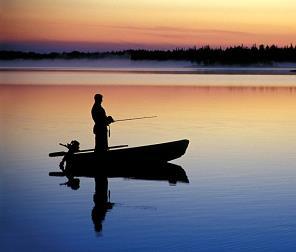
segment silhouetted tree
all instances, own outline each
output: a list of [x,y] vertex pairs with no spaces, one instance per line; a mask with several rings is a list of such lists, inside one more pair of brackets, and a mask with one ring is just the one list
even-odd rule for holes
[[120,51],[100,52],[81,52],[77,51],[57,53],[58,52],[44,53],[14,51],[0,51],[0,60],[27,59],[31,59],[35,60],[46,59],[97,59],[109,57],[127,57],[133,60],[157,60],[161,61],[172,60],[184,60],[206,65],[219,64],[252,64],[261,63],[286,62],[296,62],[296,47],[291,44],[289,46],[277,47],[276,45],[266,46],[262,44],[258,46],[255,44],[250,47],[247,47],[243,45],[231,47],[231,46],[224,49],[220,48],[212,48],[208,45],[199,48],[195,47],[184,49],[186,48],[176,48],[172,50],[151,50],[141,49],[135,50],[133,49]]

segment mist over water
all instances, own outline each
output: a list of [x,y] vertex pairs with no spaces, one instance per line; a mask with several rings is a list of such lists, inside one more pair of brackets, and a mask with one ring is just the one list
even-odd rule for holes
[[28,68],[33,67],[44,68],[42,67],[59,68],[67,67],[69,68],[73,67],[77,70],[85,68],[87,69],[89,68],[93,69],[94,68],[116,68],[114,69],[121,68],[159,68],[192,67],[194,64],[188,61],[166,61],[144,60],[132,61],[127,58],[123,57],[116,57],[112,58],[97,59],[97,60],[88,59],[60,60],[62,59],[52,60],[5,60],[0,60],[0,67],[19,67]]
[[72,70],[79,71],[87,70],[91,71],[112,70],[116,70],[135,71],[144,70],[149,73],[150,71],[161,73],[165,71],[172,71],[178,73],[187,72],[199,74],[216,72],[221,73],[227,73],[231,71],[234,71],[239,74],[243,74],[247,71],[251,71],[258,74],[262,72],[266,72],[269,74],[274,74],[278,73],[283,74],[289,74],[290,71],[296,69],[296,64],[287,62],[278,63],[241,65],[236,64],[228,65],[212,64],[214,65],[205,65],[194,62],[179,60],[178,61],[172,60],[131,60],[127,57],[123,56],[121,57],[115,56],[113,57],[108,57],[100,59],[73,59],[61,60],[63,59],[49,60],[44,59],[40,60],[0,60],[0,70],[7,69],[30,70],[30,69],[47,70]]
[[[153,74],[53,71],[2,71],[0,89],[1,143],[1,246],[6,251],[28,250],[33,251],[93,251],[98,250],[109,251],[295,251],[296,217],[295,211],[296,173],[296,81],[294,75],[225,75]],[[103,107],[116,119],[141,116],[157,115],[157,118],[111,125],[110,145],[128,144],[129,147],[163,142],[186,138],[191,141],[185,156],[172,162],[185,170],[190,183],[178,183],[172,187],[168,181],[139,180],[116,178],[109,179],[109,187],[113,208],[108,210],[102,223],[102,232],[96,232],[92,216],[94,205],[95,180],[91,178],[80,178],[80,189],[73,190],[63,184],[67,179],[63,177],[48,177],[49,172],[58,170],[59,158],[48,158],[48,152],[64,150],[58,143],[67,143],[76,138],[81,144],[81,149],[92,148],[94,144],[93,127],[90,111],[95,93],[102,93],[104,97]]]

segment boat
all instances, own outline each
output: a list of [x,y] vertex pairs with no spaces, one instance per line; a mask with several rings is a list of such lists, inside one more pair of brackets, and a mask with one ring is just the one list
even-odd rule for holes
[[[175,141],[157,144],[134,147],[129,148],[111,149],[103,153],[98,153],[94,151],[90,151],[84,152],[85,151],[76,152],[72,154],[67,157],[66,165],[66,169],[75,170],[77,167],[78,171],[82,167],[88,167],[85,169],[92,169],[98,166],[103,167],[118,166],[116,165],[122,166],[123,164],[131,166],[132,165],[143,164],[160,163],[164,163],[178,158],[185,154],[187,148],[190,140],[184,139]],[[54,156],[54,153],[50,153],[50,156]]]
[[67,169],[63,171],[49,172],[49,176],[60,177],[66,177],[73,182],[73,177],[80,177],[97,178],[101,177],[112,178],[122,178],[136,180],[162,181],[167,181],[171,184],[184,183],[189,183],[189,181],[185,171],[181,166],[175,164],[169,163],[160,163],[156,164],[138,163],[137,166],[133,165],[125,165],[109,166],[108,168],[104,167],[100,169],[93,169],[84,165],[80,167],[76,166],[75,165],[75,169]]

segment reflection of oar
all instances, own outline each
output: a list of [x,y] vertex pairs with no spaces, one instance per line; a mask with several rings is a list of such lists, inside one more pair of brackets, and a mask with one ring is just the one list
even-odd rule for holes
[[154,118],[158,116],[146,116],[144,117],[138,117],[132,118],[122,119],[114,120],[114,122],[119,122],[123,121],[136,120],[143,119]]
[[[49,156],[52,157],[64,156],[67,152],[63,151],[59,152],[57,152],[49,153]],[[109,149],[114,149],[119,148],[128,147],[128,145],[120,145],[116,146],[111,146],[107,148]],[[74,153],[79,153],[84,152],[93,151],[96,149],[87,149],[83,150],[80,150]]]

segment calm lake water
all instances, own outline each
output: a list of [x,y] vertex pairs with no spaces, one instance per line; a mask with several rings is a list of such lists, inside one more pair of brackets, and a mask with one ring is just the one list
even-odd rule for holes
[[[243,251],[296,251],[296,79],[295,75],[217,75],[163,74],[147,73],[143,74],[63,71],[1,71],[0,97],[1,139],[1,192],[0,196],[1,216],[1,251],[8,251]],[[64,150],[58,143],[67,143],[76,138],[81,144],[81,149],[92,148],[94,144],[90,111],[95,93],[103,93],[105,110],[116,119],[143,116],[157,115],[158,118],[117,123],[111,126],[110,145],[126,144],[133,146],[150,144],[186,138],[191,142],[184,156],[172,162],[182,167],[186,172],[189,182],[173,185],[166,181],[140,180],[117,178],[109,179],[110,201],[115,204],[105,215],[100,232],[96,231],[93,218],[95,183],[94,178],[80,178],[80,188],[75,191],[63,184],[68,180],[63,177],[49,177],[49,172],[58,171],[59,158],[48,158],[48,152]]]

